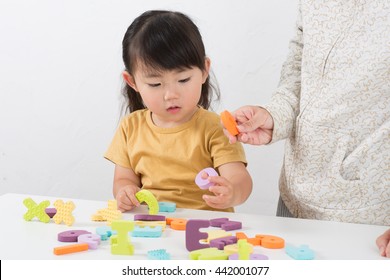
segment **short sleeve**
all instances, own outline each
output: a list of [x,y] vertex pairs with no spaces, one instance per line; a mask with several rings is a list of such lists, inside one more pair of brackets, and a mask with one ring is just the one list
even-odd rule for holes
[[246,167],[247,163],[245,153],[243,147],[241,143],[237,142],[233,144],[229,143],[228,138],[224,135],[222,127],[218,126],[213,129],[210,138],[209,143],[209,147],[214,166],[216,168],[224,164],[232,162],[243,162]]
[[108,149],[104,155],[104,159],[105,158],[116,164],[126,168],[131,168],[129,156],[128,143],[128,136],[129,128],[124,118],[120,124],[116,131],[112,141],[108,148]]

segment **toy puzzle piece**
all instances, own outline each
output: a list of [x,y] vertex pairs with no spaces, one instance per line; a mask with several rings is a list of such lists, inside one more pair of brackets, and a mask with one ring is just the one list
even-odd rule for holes
[[210,219],[210,225],[214,227],[219,227],[219,229],[222,225],[223,224],[229,221],[229,219],[227,218],[216,218],[214,219]]
[[88,244],[88,248],[91,249],[97,249],[99,244],[100,244],[101,240],[100,236],[96,234],[93,234],[89,233],[87,234],[83,234],[79,235],[77,240],[78,240],[79,243],[84,243]]
[[65,203],[61,200],[54,201],[54,205],[57,211],[55,215],[54,214],[53,219],[56,224],[61,224],[59,223],[64,222],[66,225],[71,226],[74,222],[74,218],[72,214],[72,212],[75,208],[74,202],[70,201],[69,201]]
[[245,233],[241,232],[236,232],[236,236],[239,240],[243,239],[247,240],[247,242],[255,246],[260,246],[261,244],[261,239],[259,238],[248,238]]
[[187,221],[186,219],[174,218],[172,219],[171,219],[170,223],[170,227],[175,230],[186,230]]
[[306,245],[302,245],[298,247],[299,248],[292,246],[286,246],[285,250],[287,254],[288,255],[294,259],[297,260],[310,260],[314,259],[315,255],[314,256],[314,251],[309,248],[310,247]]
[[160,226],[151,227],[149,226],[135,226],[133,231],[131,235],[134,237],[152,237],[154,238],[161,237],[162,233],[162,227]]
[[45,212],[50,218],[53,218],[57,211],[55,208],[47,208],[46,207]]
[[83,234],[88,234],[91,232],[84,230],[68,230],[70,231],[65,231],[58,233],[57,237],[58,241],[63,242],[77,242],[79,236]]
[[226,129],[231,135],[235,136],[239,134],[239,132],[237,128],[237,124],[236,121],[229,111],[224,110],[220,115],[221,119],[221,120]]
[[277,236],[256,234],[255,238],[249,238],[242,232],[238,232],[237,231],[236,236],[239,240],[243,239],[249,241],[247,242],[255,246],[260,246],[271,249],[279,249],[284,248],[285,244],[285,243],[284,239]]
[[117,232],[112,230],[110,226],[102,226],[104,227],[100,227],[96,228],[96,233],[100,236],[101,240],[106,240],[113,235],[117,234]]
[[210,176],[219,176],[219,175],[216,170],[210,167],[209,167],[202,170],[196,175],[195,182],[198,187],[205,190],[214,185],[214,183],[210,182],[207,178],[205,179],[202,178],[202,176],[205,172],[206,173]]
[[191,260],[227,260],[228,258],[228,254],[227,254],[223,251],[219,250],[216,248],[202,248],[204,249],[200,249],[192,251],[191,251],[189,256]]
[[250,253],[251,249],[251,246],[246,240],[242,239],[240,241],[239,239],[237,243],[238,245],[238,259],[241,260],[249,260]]
[[[91,216],[91,220],[94,221],[100,222],[104,221],[108,221],[103,217],[104,216],[98,213],[100,212],[96,213],[92,215]],[[99,211],[101,211],[100,209]]]
[[218,227],[222,228],[223,230],[228,231],[240,229],[242,228],[242,223],[237,221],[231,221],[227,218],[216,218],[218,219],[214,219],[210,220],[210,222],[211,226]]
[[87,251],[89,246],[85,243],[79,243],[75,244],[58,247],[55,247],[53,251],[54,254],[59,255],[67,254],[76,252]]
[[152,250],[147,252],[148,259],[151,260],[170,260],[170,254],[165,251],[167,250],[163,249],[160,249],[156,250]]
[[209,247],[209,244],[201,244],[199,241],[202,239],[208,238],[208,233],[206,232],[200,232],[199,229],[202,228],[208,228],[210,224],[209,220],[201,220],[193,219],[195,220],[190,220],[187,222],[186,229],[186,247],[188,251],[192,251]]
[[143,189],[136,193],[135,195],[137,199],[140,203],[144,202],[148,205],[149,209],[149,214],[152,215],[156,215],[159,211],[159,205],[157,200],[155,197],[149,190]]
[[210,241],[210,247],[215,247],[219,249],[219,250],[223,250],[226,245],[228,245],[232,244],[237,243],[237,238],[233,236],[228,236],[226,237],[219,238],[211,240]]
[[136,226],[145,227],[147,226],[152,227],[160,226],[162,227],[162,231],[165,231],[166,223],[165,221],[134,221],[134,223]]
[[260,246],[271,249],[279,249],[284,248],[285,244],[285,240],[277,236],[267,235],[255,235],[257,236],[255,237],[260,239]]
[[23,218],[27,221],[31,221],[34,217],[36,217],[42,222],[48,223],[50,220],[50,218],[45,211],[46,208],[50,205],[50,201],[47,200],[43,201],[37,205],[34,200],[33,201],[31,198],[28,198],[24,199],[23,204],[27,207],[28,211],[24,214]]
[[226,231],[228,231],[237,230],[242,228],[242,223],[237,221],[229,221],[227,222],[223,224],[222,224],[221,228]]
[[110,239],[111,247],[111,252],[112,254],[121,255],[133,255],[134,253],[134,248],[130,241],[130,237],[128,236],[128,232],[133,230],[134,228],[134,222],[123,220],[117,220],[112,222],[112,229],[117,231],[117,235],[112,235]]
[[231,236],[231,233],[229,233],[224,230],[211,230],[207,232],[208,234],[208,236],[206,240],[201,240],[202,242],[210,244],[208,243],[212,242],[210,241],[218,238],[221,238]]
[[165,216],[159,215],[153,215],[141,214],[137,214],[135,215],[134,216],[134,221],[164,221],[166,220]]
[[171,202],[158,202],[159,208],[159,212],[175,212],[176,210],[176,204]]
[[[109,200],[108,203],[108,208],[105,208],[98,211],[98,215],[99,213],[105,221],[106,220],[108,225],[110,225],[112,221],[116,220],[120,220],[122,216],[122,212],[117,209],[117,201],[115,200]],[[95,219],[97,218],[95,215]]]
[[[234,244],[226,245],[223,250],[225,250],[223,251],[229,255],[236,254],[238,254],[239,250],[238,244],[236,243]],[[250,249],[250,253],[253,253],[253,246],[251,246]]]

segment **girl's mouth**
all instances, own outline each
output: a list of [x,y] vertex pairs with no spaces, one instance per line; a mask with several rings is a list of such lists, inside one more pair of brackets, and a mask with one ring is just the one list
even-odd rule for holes
[[178,113],[179,112],[181,108],[177,106],[171,106],[173,107],[169,107],[167,110],[169,113],[174,114]]

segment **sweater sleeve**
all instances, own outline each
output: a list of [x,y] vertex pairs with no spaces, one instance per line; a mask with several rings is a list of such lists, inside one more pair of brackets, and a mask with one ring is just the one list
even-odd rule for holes
[[289,52],[287,58],[282,67],[280,82],[276,91],[273,95],[269,104],[262,106],[272,115],[274,122],[274,128],[271,143],[287,138],[292,135],[294,130],[296,117],[299,113],[299,103],[301,87],[301,68],[303,44],[303,29],[302,24],[301,9],[299,9],[297,22],[296,23],[296,33],[294,37],[290,42],[289,47]]

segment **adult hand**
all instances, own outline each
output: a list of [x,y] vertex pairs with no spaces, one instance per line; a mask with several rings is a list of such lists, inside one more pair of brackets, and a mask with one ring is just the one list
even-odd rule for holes
[[273,119],[271,115],[268,111],[261,107],[255,106],[244,106],[232,112],[232,114],[236,121],[239,132],[240,133],[236,136],[231,135],[224,127],[224,133],[229,139],[230,143],[234,143],[238,141],[244,143],[254,145],[261,145],[268,144],[272,139],[272,135],[274,124]]
[[385,257],[390,258],[390,229],[389,229],[377,238],[376,243],[379,249],[380,253],[381,256]]

